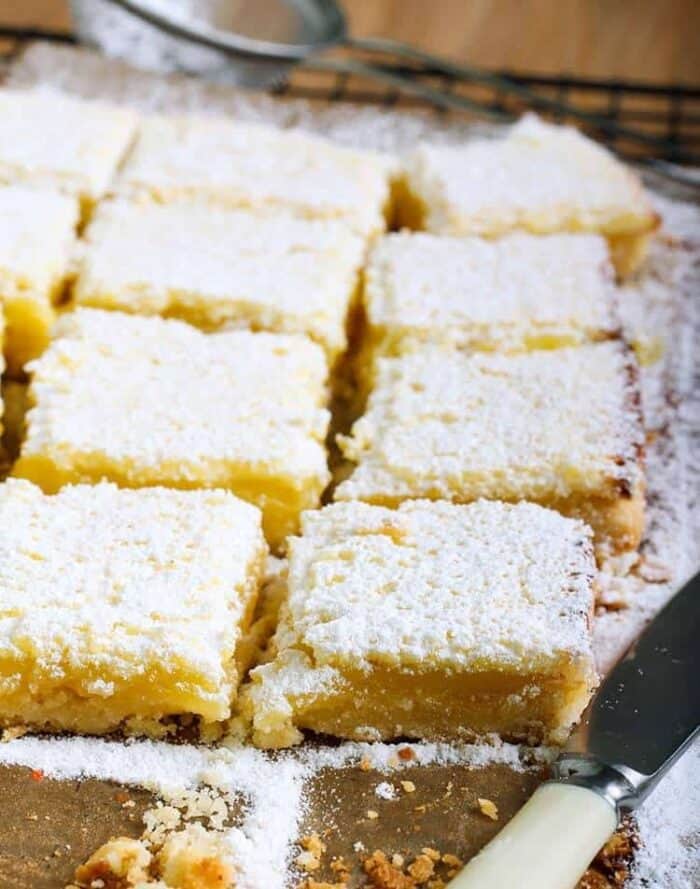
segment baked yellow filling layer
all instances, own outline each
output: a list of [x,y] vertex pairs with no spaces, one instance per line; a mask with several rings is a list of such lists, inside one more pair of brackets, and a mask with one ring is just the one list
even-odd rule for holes
[[78,202],[73,198],[56,193],[17,185],[0,187],[0,302],[4,303],[6,329],[4,351],[9,374],[18,375],[27,362],[41,354],[48,343],[54,316],[54,303],[62,294],[69,276],[71,256],[75,241],[75,231],[79,216]]
[[134,110],[81,99],[55,90],[25,90],[3,89],[0,93],[0,117],[3,127],[3,138],[0,147],[0,183],[26,185],[44,195],[58,192],[75,197],[86,211],[103,196],[132,139],[137,121],[137,114]]
[[240,698],[243,715],[251,722],[253,741],[261,747],[282,747],[301,742],[303,729],[354,739],[375,740],[405,737],[452,738],[493,731],[507,737],[561,739],[585,706],[596,680],[589,628],[595,569],[589,532],[584,524],[532,504],[511,505],[483,500],[466,506],[411,500],[395,510],[355,502],[336,504],[303,515],[302,535],[291,539],[286,597],[267,662],[253,670]]
[[51,496],[25,481],[10,479],[0,487],[0,516],[4,527],[0,548],[0,725],[22,724],[42,729],[102,733],[126,726],[133,730],[158,733],[162,718],[193,713],[207,723],[227,719],[245,666],[246,636],[252,620],[266,551],[257,509],[225,492],[182,492],[159,488],[128,492],[110,484],[68,487]]
[[[327,688],[305,694],[303,682],[296,690],[292,685],[281,699],[268,691],[278,685],[287,688],[290,684],[283,657],[278,662],[258,668],[249,700],[243,703],[253,715],[253,742],[264,748],[283,748],[299,743],[305,730],[358,741],[390,740],[405,737],[433,740],[467,738],[494,732],[505,738],[535,741],[565,739],[569,725],[573,724],[589,701],[592,677],[590,666],[564,659],[546,673],[505,674],[497,670],[469,673],[445,670],[429,671],[391,669],[376,665],[366,672],[339,669],[331,678]],[[292,668],[314,674],[313,663],[302,655]],[[552,726],[562,725],[561,732]]]
[[601,550],[626,551],[638,546],[644,525],[643,431],[640,414],[636,359],[630,349],[616,340],[551,351],[537,351],[520,354],[470,353],[425,345],[398,357],[377,359],[374,384],[363,416],[354,423],[350,436],[338,439],[344,455],[355,468],[335,490],[335,500],[359,500],[394,507],[406,499],[421,498],[466,503],[482,497],[510,502],[530,500],[584,519],[594,527]]
[[392,202],[391,180],[397,165],[394,158],[374,152],[345,148],[324,138],[297,130],[277,128],[207,115],[167,116],[155,115],[142,120],[134,147],[115,182],[113,193],[129,200],[152,200],[162,204],[183,203],[232,208],[287,210],[308,219],[334,219],[343,221],[354,230],[367,237],[385,229]]
[[304,336],[231,331],[207,335],[179,321],[79,308],[60,317],[55,341],[33,367],[26,437],[12,474],[33,481],[50,493],[71,482],[94,482],[106,477],[124,487],[225,488],[261,507],[267,539],[278,548],[297,528],[300,511],[317,506],[328,479],[324,441],[329,415],[325,407],[327,366],[322,349]]
[[307,334],[325,349],[330,365],[346,347],[346,319],[356,292],[366,244],[344,221],[300,218],[285,210],[256,212],[177,204],[134,204],[119,201],[102,203],[86,232],[83,255],[79,263],[73,297],[76,304],[148,315],[156,314],[182,319],[208,332],[228,325],[275,332]]
[[496,140],[477,140],[458,147],[422,145],[407,159],[397,210],[401,225],[415,229],[425,229],[437,234],[472,235],[495,238],[517,229],[539,235],[557,232],[596,232],[608,240],[615,269],[621,277],[631,273],[643,260],[650,234],[659,226],[659,219],[644,191],[640,178],[607,151],[572,128],[549,125],[529,114],[511,128],[504,138]]

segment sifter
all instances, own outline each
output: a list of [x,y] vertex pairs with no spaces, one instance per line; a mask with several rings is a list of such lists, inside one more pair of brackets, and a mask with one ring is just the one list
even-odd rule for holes
[[[197,71],[224,71],[244,86],[268,87],[281,82],[295,65],[303,62],[305,68],[367,78],[420,97],[441,108],[471,112],[504,123],[516,116],[506,111],[436,87],[410,75],[413,66],[444,77],[469,80],[514,97],[529,108],[571,118],[595,128],[612,139],[625,138],[662,156],[665,146],[662,138],[541,94],[502,75],[464,64],[456,64],[393,39],[351,36],[343,10],[335,0],[72,0],[73,15],[79,34],[109,51],[111,21],[106,17],[98,28],[98,9],[129,15],[119,21],[123,25],[141,24],[149,33],[133,34],[145,46],[157,36],[165,41],[165,56],[174,66]],[[407,74],[395,67],[396,59],[406,64]],[[328,55],[331,50],[344,50],[341,56]]]

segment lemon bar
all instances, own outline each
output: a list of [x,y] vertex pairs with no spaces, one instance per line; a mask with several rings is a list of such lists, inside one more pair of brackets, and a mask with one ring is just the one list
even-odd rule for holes
[[104,477],[124,487],[160,486],[185,488],[222,487],[261,506],[266,534],[276,547],[296,529],[300,511],[317,505],[328,476],[324,443],[329,417],[326,407],[326,363],[322,349],[305,336],[237,331],[206,334],[180,321],[80,308],[59,318],[55,338],[42,357],[33,364],[26,437],[13,473],[37,483],[49,494],[67,483],[94,482]]
[[344,219],[365,235],[383,230],[391,201],[390,177],[394,161],[380,154],[340,147],[325,139],[298,131],[281,130],[264,125],[235,122],[222,117],[203,116],[153,116],[142,122],[136,143],[115,186],[116,193],[131,199],[148,199],[163,203],[175,201],[199,202],[228,207],[267,208],[286,208],[306,217]]
[[[3,354],[3,346],[5,331],[4,309],[2,297],[0,295],[0,382],[5,369],[5,364]],[[4,406],[3,389],[0,385],[0,472],[2,471],[4,454],[2,440],[3,432]]]
[[612,272],[605,240],[597,235],[557,234],[539,237],[518,232],[493,241],[475,237],[441,237],[426,233],[403,232],[386,235],[373,246],[365,275],[364,302],[370,351],[385,355],[398,355],[417,344],[432,343],[471,350],[516,352],[542,348],[556,348],[612,338],[619,333]]
[[560,736],[582,712],[596,680],[589,628],[595,568],[589,530],[580,522],[533,504],[510,505],[486,500],[461,506],[444,502],[410,501],[395,510],[356,502],[337,504],[303,515],[301,537],[290,539],[288,594],[273,644],[274,659],[251,672],[251,683],[239,697],[245,714],[252,719],[255,743],[266,748],[299,743],[302,728],[361,741],[401,737],[454,738],[470,733],[497,732],[508,738]]
[[255,605],[259,574],[266,555],[259,510],[225,491],[123,490],[110,483],[70,486],[51,496],[25,480],[9,479],[0,489],[0,725],[19,723],[42,729],[103,733],[124,725],[150,731],[166,716],[196,713],[205,723],[227,718],[240,678],[236,650],[250,622]]
[[527,115],[500,140],[476,140],[461,146],[420,145],[406,162],[399,213],[404,224],[439,234],[497,236],[519,228],[538,235],[560,231],[598,232],[608,238],[615,267],[621,276],[631,273],[644,257],[649,236],[659,223],[639,178],[605,149],[572,128],[547,124],[533,115]]
[[0,90],[0,183],[22,184],[58,190],[77,197],[86,211],[103,195],[134,135],[137,117],[134,111],[76,98],[56,91],[43,89],[34,91]]
[[69,275],[71,258],[79,216],[78,202],[73,198],[54,192],[38,190],[22,186],[0,187],[0,297],[4,303],[6,330],[4,349],[9,370],[14,374],[18,373],[27,361],[40,354],[48,342],[54,317],[53,304],[61,295]]
[[618,340],[551,351],[536,351],[513,355],[459,352],[428,345],[398,358],[379,358],[375,386],[369,398],[366,413],[354,424],[350,437],[340,439],[341,449],[357,467],[335,492],[336,500],[354,499],[393,506],[408,498],[446,499],[466,503],[482,497],[513,502],[527,499],[588,521],[601,547],[619,553],[638,547],[644,524],[643,431],[639,409],[638,370],[632,351]]
[[143,314],[160,314],[184,319],[208,331],[231,325],[281,332],[306,333],[323,346],[331,363],[346,347],[346,317],[356,293],[365,250],[365,241],[338,220],[306,220],[283,211],[272,215],[200,206],[141,204],[108,201],[100,206],[86,233],[86,242],[74,290],[75,303]]

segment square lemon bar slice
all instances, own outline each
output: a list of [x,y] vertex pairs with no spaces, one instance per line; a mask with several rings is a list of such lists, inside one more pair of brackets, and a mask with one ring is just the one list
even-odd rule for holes
[[619,333],[612,273],[606,242],[601,236],[560,234],[541,236],[517,233],[492,241],[470,236],[463,238],[404,232],[386,235],[373,246],[365,274],[364,305],[367,322],[366,338],[370,353],[397,355],[420,343],[433,343],[470,350],[518,352],[542,348],[549,349],[608,339]]
[[265,551],[259,510],[225,491],[123,490],[112,484],[68,486],[56,495],[47,495],[28,481],[11,479],[0,486],[0,698],[0,725],[23,724],[42,729],[103,733],[125,725],[148,732],[157,730],[157,721],[174,714],[197,714],[205,723],[227,718],[242,672],[237,653],[252,618]]
[[365,235],[384,230],[391,201],[390,177],[394,166],[393,160],[377,153],[340,147],[321,137],[257,124],[242,123],[214,116],[153,116],[142,122],[136,144],[116,183],[116,192],[131,199],[149,199],[164,203],[182,201],[259,209],[267,207],[286,208],[306,217],[343,219]]
[[9,371],[14,374],[18,373],[28,361],[41,353],[48,342],[54,317],[53,303],[61,296],[70,272],[71,255],[75,242],[75,231],[79,218],[79,208],[76,199],[54,192],[19,186],[0,186],[0,299],[4,304],[6,328],[4,348]]
[[22,183],[35,187],[47,187],[78,197],[84,210],[88,211],[105,192],[134,135],[137,117],[134,111],[76,98],[53,90],[44,89],[34,91],[0,90],[0,183]]
[[594,563],[589,530],[580,522],[533,504],[510,505],[487,500],[461,506],[443,502],[411,501],[394,510],[356,502],[337,504],[303,515],[301,537],[291,539],[287,597],[273,643],[273,660],[255,669],[240,699],[244,714],[252,720],[254,742],[263,747],[282,747],[300,742],[302,728],[360,741],[407,737],[432,739],[455,738],[473,733],[496,732],[507,737],[559,738],[581,713],[597,680],[588,625],[593,604]]
[[605,149],[572,128],[548,124],[528,114],[499,140],[476,140],[461,146],[422,145],[407,159],[399,213],[404,224],[439,234],[498,236],[518,228],[537,234],[565,231],[601,233],[608,239],[618,275],[627,275],[642,261],[650,234],[659,222],[639,178]]
[[44,355],[33,364],[26,437],[12,474],[32,480],[50,493],[65,484],[109,479],[124,487],[163,486],[186,488],[226,488],[261,507],[266,535],[276,547],[297,528],[300,511],[317,505],[328,478],[324,441],[330,416],[326,408],[326,363],[322,349],[304,336],[236,331],[206,334],[182,322],[92,309],[80,309],[59,318],[56,336]]
[[5,331],[4,309],[2,298],[0,295],[0,473],[2,473],[4,460],[4,453],[2,437],[3,436],[4,402],[3,395],[2,378],[5,368],[5,363],[3,355],[3,346]]
[[643,431],[639,407],[638,370],[632,351],[618,340],[551,351],[536,351],[513,355],[459,352],[428,345],[400,357],[378,359],[375,385],[364,415],[354,424],[350,437],[339,439],[344,455],[357,466],[335,492],[336,500],[356,499],[393,507],[409,497],[469,502],[482,497],[513,502],[527,499],[586,520],[593,528],[602,551],[623,552],[638,547],[644,523]]
[[201,206],[142,204],[107,202],[100,206],[86,233],[86,241],[73,294],[76,303],[142,314],[160,314],[184,319],[207,331],[229,325],[281,332],[305,333],[323,346],[331,364],[346,347],[346,317],[355,298],[365,251],[365,242],[341,221],[302,219],[284,211],[258,214]]

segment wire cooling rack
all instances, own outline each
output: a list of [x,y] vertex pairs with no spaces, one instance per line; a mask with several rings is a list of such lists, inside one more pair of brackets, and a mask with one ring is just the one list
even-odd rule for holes
[[[463,69],[459,73],[447,74],[418,62],[376,65],[390,77],[397,74],[438,89],[443,95],[468,99],[473,109],[472,114],[512,119],[529,108],[559,122],[573,122],[629,160],[649,163],[687,182],[700,184],[695,172],[681,169],[682,165],[700,167],[700,86],[663,84],[617,79],[600,79],[565,76],[542,76],[509,71],[494,72],[483,69]],[[272,90],[275,94],[327,102],[356,102],[378,106],[432,109],[437,114],[454,113],[421,97],[358,74],[338,73],[312,61],[292,70],[291,74]],[[5,59],[13,57],[30,41],[36,39],[75,43],[73,35],[33,29],[0,28]]]

